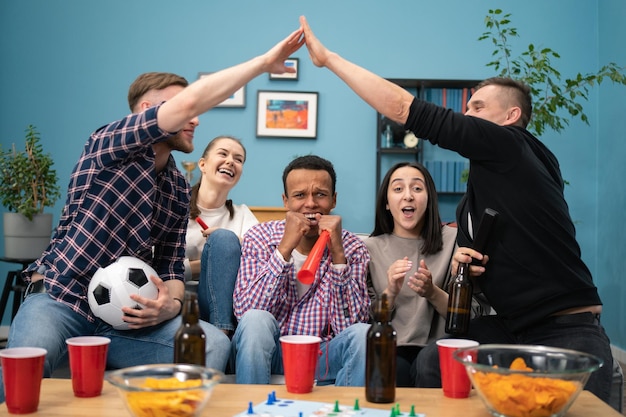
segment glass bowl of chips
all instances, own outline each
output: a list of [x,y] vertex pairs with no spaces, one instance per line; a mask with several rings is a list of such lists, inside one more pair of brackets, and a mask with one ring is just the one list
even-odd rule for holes
[[194,365],[182,364],[153,364],[120,369],[106,373],[105,379],[117,388],[132,416],[137,417],[154,417],[158,416],[179,417],[194,417],[199,416],[209,400],[213,389],[220,381],[223,376],[222,372],[212,369]]
[[492,415],[499,417],[558,417],[563,416],[580,393],[591,374],[602,366],[602,360],[595,356],[577,351],[543,346],[527,345],[488,345],[456,350],[453,357],[464,364],[473,386]]

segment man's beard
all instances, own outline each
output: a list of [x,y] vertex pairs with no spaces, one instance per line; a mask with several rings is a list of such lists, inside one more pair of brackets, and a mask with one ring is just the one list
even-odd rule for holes
[[185,153],[191,153],[194,149],[194,145],[184,140],[180,137],[180,133],[177,133],[176,135],[169,138],[166,142],[172,151],[179,151]]

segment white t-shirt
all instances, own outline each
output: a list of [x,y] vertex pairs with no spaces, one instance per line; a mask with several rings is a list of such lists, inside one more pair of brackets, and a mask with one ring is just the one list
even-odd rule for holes
[[[213,209],[206,209],[199,206],[200,212],[199,217],[210,227],[215,227],[227,229],[235,233],[241,239],[247,230],[254,225],[259,223],[255,216],[245,204],[240,205],[233,205],[234,211],[234,215],[232,219],[229,218],[230,214],[225,205],[219,208]],[[189,219],[186,236],[186,257],[190,260],[199,260],[201,256],[206,239],[202,234],[202,227],[193,219]]]

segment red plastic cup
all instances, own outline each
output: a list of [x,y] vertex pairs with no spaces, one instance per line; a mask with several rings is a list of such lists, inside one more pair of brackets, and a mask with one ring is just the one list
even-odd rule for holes
[[6,405],[9,413],[16,414],[23,414],[34,413],[38,409],[45,358],[47,352],[44,348],[26,347],[19,347],[0,350],[0,356],[4,385]]
[[318,358],[320,354],[320,346],[321,338],[314,336],[296,335],[280,336],[282,351],[284,375],[287,391],[291,393],[311,393],[313,388]]
[[436,342],[438,347],[442,386],[444,394],[444,396],[451,398],[467,398],[471,390],[471,382],[463,364],[453,358],[453,352],[461,348],[469,348],[480,345],[476,341],[465,339],[441,339]]
[[99,396],[102,390],[106,365],[108,346],[111,340],[107,337],[93,336],[83,336],[70,338],[66,340],[68,347],[73,392],[76,397],[92,397]]

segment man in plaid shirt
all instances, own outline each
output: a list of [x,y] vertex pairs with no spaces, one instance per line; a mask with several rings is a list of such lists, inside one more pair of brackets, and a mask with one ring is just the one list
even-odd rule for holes
[[[25,298],[11,326],[7,347],[33,346],[46,348],[45,377],[67,360],[66,338],[82,335],[101,335],[111,338],[107,363],[109,369],[143,364],[173,362],[174,335],[181,323],[179,316],[184,292],[183,264],[185,247],[185,235],[189,213],[189,185],[176,166],[170,151],[192,152],[194,131],[199,122],[198,116],[223,101],[256,76],[266,72],[275,73],[291,72],[283,62],[304,44],[299,28],[267,52],[246,62],[204,77],[189,86],[181,76],[165,73],[149,73],[139,76],[130,87],[128,98],[132,114],[96,130],[85,144],[82,154],[71,175],[67,199],[57,228],[48,247],[39,259],[24,270],[24,278],[30,283]],[[143,309],[123,308],[130,330],[120,331],[93,316],[87,300],[88,285],[94,273],[124,255],[135,256],[152,265],[160,276],[151,278],[158,288],[158,297],[154,300],[135,295],[133,300],[143,305]],[[207,335],[206,366],[224,370],[229,355],[230,341],[221,331],[207,323],[201,323]]]
[[[285,220],[265,222],[254,226],[245,234],[242,245],[242,258],[234,295],[235,314],[239,322],[232,341],[237,383],[268,384],[271,374],[283,374],[282,356],[279,339],[282,335],[306,335],[322,337],[321,352],[316,373],[318,384],[363,386],[365,381],[365,356],[370,300],[367,292],[366,277],[369,255],[364,244],[360,238],[342,228],[340,216],[330,214],[336,203],[336,175],[331,162],[317,156],[309,155],[294,160],[284,169],[283,178],[284,191],[283,198],[284,206],[288,209]],[[312,283],[307,285],[297,280],[297,275],[322,230],[330,231],[330,238]]]

